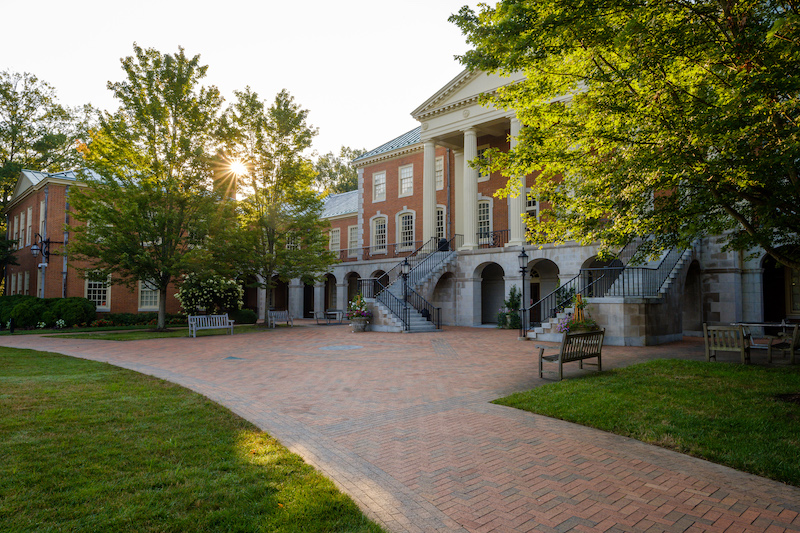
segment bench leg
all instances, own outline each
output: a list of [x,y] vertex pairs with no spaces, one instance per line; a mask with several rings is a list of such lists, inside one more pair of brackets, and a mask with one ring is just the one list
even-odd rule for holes
[[543,378],[543,358],[542,360],[544,349],[540,347],[539,352],[539,378]]
[[561,359],[559,356],[558,365],[558,381],[561,381],[563,378],[563,364]]
[[598,354],[597,359],[598,372],[601,372],[602,370],[601,355],[599,355]]

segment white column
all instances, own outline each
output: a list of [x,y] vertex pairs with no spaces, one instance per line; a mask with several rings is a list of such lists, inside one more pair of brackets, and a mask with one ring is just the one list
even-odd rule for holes
[[314,290],[314,312],[320,313],[325,311],[324,307],[325,301],[325,291],[326,287],[324,281],[320,281],[315,283]]
[[423,197],[422,238],[423,244],[436,235],[436,195],[435,172],[435,143],[430,140],[424,142],[423,188]]
[[464,209],[463,213],[464,227],[464,244],[463,249],[475,249],[478,247],[477,238],[478,227],[477,212],[477,196],[478,192],[477,185],[479,174],[478,170],[469,165],[471,161],[477,158],[477,133],[474,128],[470,128],[464,131],[464,144],[463,203]]
[[453,197],[452,213],[454,222],[454,229],[453,233],[462,236],[465,234],[463,219],[461,215],[464,211],[463,179],[464,159],[462,150],[453,150],[454,159],[453,166],[453,179],[452,184],[454,192]]
[[[509,240],[506,246],[522,246],[525,242],[525,233],[522,215],[526,212],[525,176],[520,176],[521,184],[516,190],[516,196],[509,196],[508,222],[509,232]],[[510,128],[510,145],[512,149],[517,145],[517,138],[520,132],[521,123],[516,117],[512,117]]]
[[291,316],[295,318],[304,318],[304,283],[299,278],[295,278],[290,281],[289,286],[287,307]]

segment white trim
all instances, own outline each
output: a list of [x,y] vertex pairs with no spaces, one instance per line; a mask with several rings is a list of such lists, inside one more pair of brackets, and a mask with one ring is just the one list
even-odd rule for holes
[[[369,222],[370,226],[370,254],[386,254],[388,251],[388,217],[387,215],[379,213],[370,218]],[[375,222],[379,219],[384,219],[384,235],[385,241],[382,248],[378,247],[376,241]]]
[[[111,288],[110,281],[111,277],[109,275],[108,278],[105,282],[90,281],[89,277],[85,278],[84,297],[95,303],[97,310],[102,311],[109,311],[111,308]],[[89,282],[94,283],[103,283],[105,286],[106,294],[105,301],[105,305],[98,305],[97,301],[89,297]]]
[[[155,290],[149,289],[146,284],[141,281],[138,282],[137,300],[138,310],[141,311],[157,311],[160,298],[160,290]],[[155,305],[143,305],[142,298],[144,290],[150,293],[155,293]]]
[[[414,164],[409,164],[398,167],[398,198],[409,197],[413,195],[414,191]],[[410,180],[410,190],[404,193],[403,190],[403,172],[410,169],[410,176],[406,177]]]
[[480,219],[481,204],[485,203],[488,204],[488,233],[484,236],[478,237],[478,244],[485,244],[490,241],[493,230],[493,198],[480,195],[479,194],[477,202],[477,211],[476,215],[477,225],[477,233],[482,236],[484,232],[481,231],[481,217]]
[[434,171],[434,177],[436,186],[436,190],[444,190],[444,156],[440,156],[435,158]]
[[[329,251],[334,251],[338,252],[341,248],[341,235],[340,228],[332,228],[329,232]],[[335,242],[335,248],[333,247]],[[336,237],[334,240],[334,236]]]
[[[409,209],[405,206],[395,215],[396,237],[397,249],[402,251],[413,250],[416,242],[415,236],[416,234],[416,211]],[[403,232],[402,219],[406,215],[411,215],[411,242],[405,245],[402,236]]]
[[[372,203],[382,202],[386,200],[386,173],[387,172],[383,171],[372,173]],[[379,197],[376,193],[376,178],[381,177],[383,182],[383,190],[382,197]]]
[[[352,225],[347,227],[347,257],[356,257],[358,253],[359,245],[358,247],[359,236],[358,232],[359,226],[357,225]],[[354,242],[351,237],[354,230],[355,230],[355,237]]]
[[[490,144],[485,144],[477,147],[477,154],[476,159],[481,159],[483,153],[490,148]],[[478,183],[489,181],[492,175],[482,175],[480,169],[477,181],[480,182]]]
[[[447,217],[447,213],[446,206],[441,204],[437,204],[435,212],[436,212],[436,219],[434,225],[434,231],[437,238],[447,238],[447,223],[446,225]],[[439,231],[439,212],[443,213],[442,214],[441,223],[441,234]]]

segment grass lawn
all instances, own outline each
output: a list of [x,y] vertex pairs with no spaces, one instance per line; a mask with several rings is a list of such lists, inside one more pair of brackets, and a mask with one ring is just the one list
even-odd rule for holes
[[658,360],[581,378],[545,385],[529,391],[515,394],[493,402],[604,430],[675,450],[744,471],[800,486],[800,404],[781,399],[779,395],[794,395],[800,402],[800,367],[767,368],[759,366],[674,360]]
[[[159,332],[151,329],[134,331],[106,331],[82,333],[73,333],[52,335],[52,337],[63,338],[96,339],[122,341],[168,338],[175,337],[191,337],[187,326],[169,326],[167,331]],[[235,326],[234,334],[262,332],[269,330],[261,326],[250,325]],[[198,337],[204,336],[221,335],[229,334],[227,329],[215,329],[213,330],[201,330],[196,333]]]
[[205,398],[176,385],[109,365],[32,350],[0,348],[0,529],[4,531],[52,531],[154,531],[379,532],[383,530],[363,516],[352,500],[338,491],[333,484],[258,428]]

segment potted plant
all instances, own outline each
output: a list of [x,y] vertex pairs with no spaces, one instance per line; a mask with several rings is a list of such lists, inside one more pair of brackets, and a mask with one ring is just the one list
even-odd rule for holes
[[365,332],[372,317],[372,313],[368,310],[367,303],[360,292],[349,304],[347,317],[350,321],[352,330],[354,332]]
[[571,332],[573,333],[587,331],[593,331],[599,329],[598,323],[587,314],[584,310],[588,304],[583,299],[581,294],[575,294],[572,299],[572,304],[574,311],[558,322],[558,332]]

